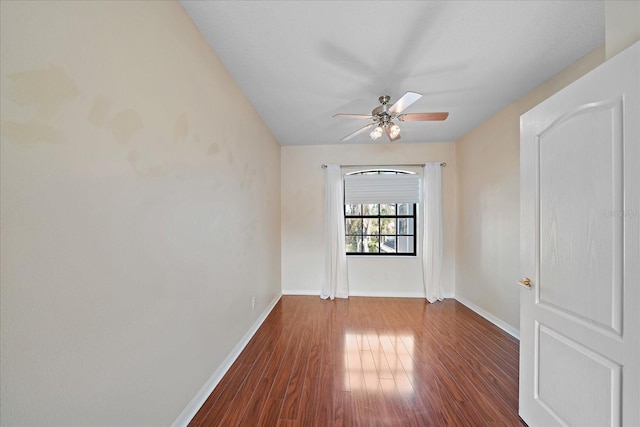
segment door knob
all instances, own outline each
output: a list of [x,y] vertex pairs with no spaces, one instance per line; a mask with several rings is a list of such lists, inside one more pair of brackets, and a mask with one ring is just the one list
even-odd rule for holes
[[530,279],[525,277],[525,278],[522,279],[518,281],[518,284],[524,287],[531,289],[531,281]]

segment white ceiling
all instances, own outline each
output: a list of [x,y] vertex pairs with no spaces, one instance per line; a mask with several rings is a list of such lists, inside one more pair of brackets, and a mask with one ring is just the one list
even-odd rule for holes
[[[402,123],[401,143],[454,141],[497,112],[604,42],[605,22],[603,1],[544,0],[533,1],[222,1],[181,0],[181,4],[254,106],[280,145],[337,144],[342,137],[369,123],[368,121],[331,117],[337,113],[370,114],[380,95],[390,95],[392,103],[408,90],[423,93],[423,97],[407,109],[405,113],[447,111],[451,114],[445,122],[420,122]],[[366,132],[345,143],[372,143]]]

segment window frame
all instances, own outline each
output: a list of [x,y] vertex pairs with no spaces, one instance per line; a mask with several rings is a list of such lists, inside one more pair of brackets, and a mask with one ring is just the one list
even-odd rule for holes
[[[348,234],[347,224],[349,220],[355,219],[359,219],[364,222],[365,219],[377,219],[378,223],[378,230],[377,234],[368,234],[365,236],[378,237],[378,252],[351,252],[345,250],[346,256],[374,256],[391,257],[398,256],[413,257],[417,256],[417,250],[418,224],[417,219],[418,203],[372,203],[368,205],[377,205],[377,215],[364,215],[362,206],[366,205],[361,203],[355,204],[349,204],[355,206],[361,206],[360,210],[360,214],[347,214],[347,204],[343,202],[345,238],[345,247],[347,238],[352,237],[361,237],[365,234]],[[413,234],[398,234],[398,219],[413,219]],[[398,237],[408,237],[412,238],[413,248],[413,252],[397,252]],[[351,173],[348,175],[370,174],[374,173],[381,174],[387,174],[391,173],[400,174],[413,174],[409,172],[385,169],[370,169]],[[396,245],[396,252],[386,252],[381,250],[381,245],[384,237],[395,237]],[[395,234],[383,234],[380,226],[383,219],[395,219]],[[384,215],[380,213],[380,205],[394,206],[395,215]],[[398,214],[398,205],[403,205],[405,204],[413,207],[412,214]]]

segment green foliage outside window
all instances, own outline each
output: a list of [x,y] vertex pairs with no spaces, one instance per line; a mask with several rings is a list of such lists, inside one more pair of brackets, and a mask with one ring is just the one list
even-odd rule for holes
[[415,255],[415,204],[346,204],[345,209],[345,229],[347,254],[386,255]]

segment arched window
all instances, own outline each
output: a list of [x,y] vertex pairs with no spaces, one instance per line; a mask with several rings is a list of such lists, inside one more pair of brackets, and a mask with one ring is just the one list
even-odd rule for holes
[[347,255],[408,256],[416,256],[416,203],[419,197],[419,176],[412,172],[383,169],[359,171],[345,175],[345,234]]

